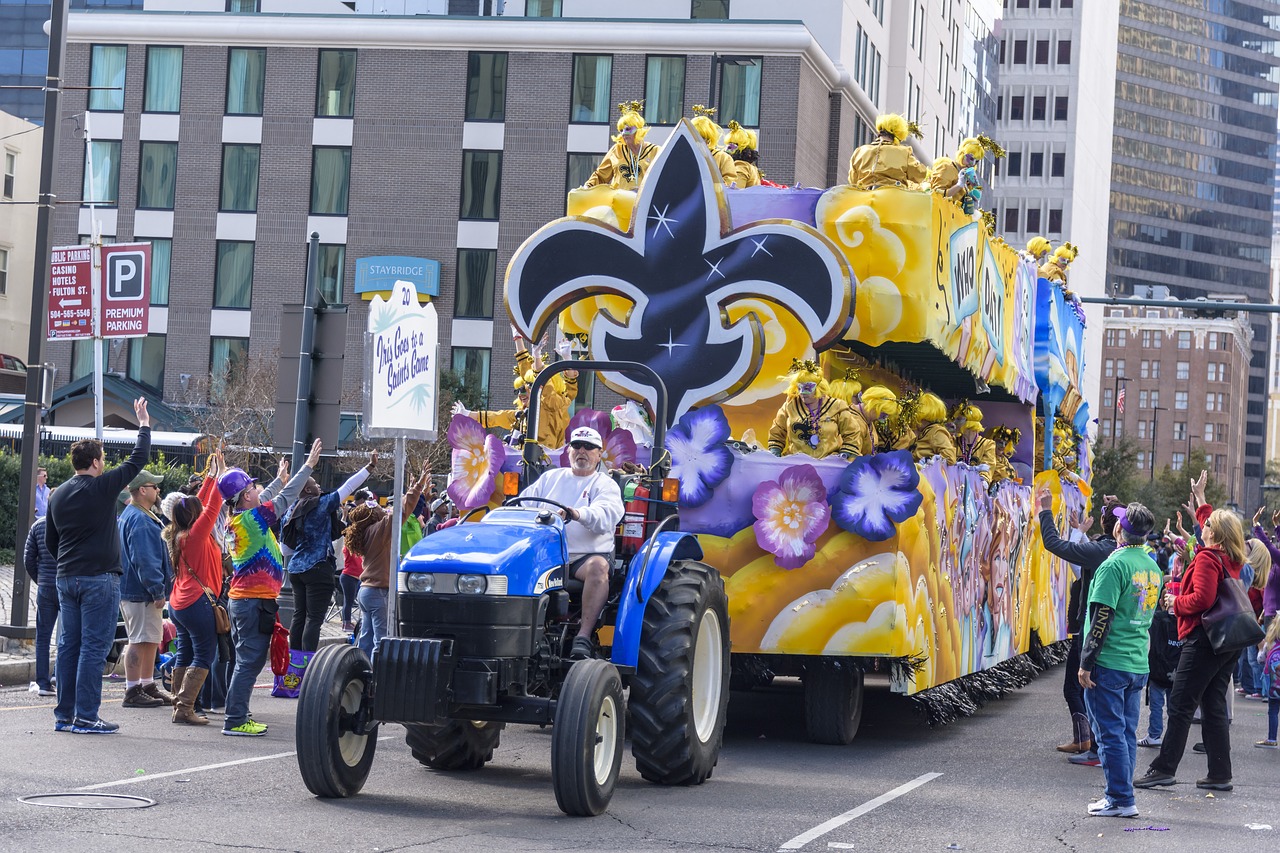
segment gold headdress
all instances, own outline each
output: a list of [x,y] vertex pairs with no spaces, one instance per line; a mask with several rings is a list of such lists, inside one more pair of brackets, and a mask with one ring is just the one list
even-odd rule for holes
[[994,211],[990,210],[983,210],[980,212],[982,222],[988,237],[993,238],[996,236],[996,216]]
[[717,108],[709,108],[701,104],[694,104],[691,111],[697,116],[702,116],[712,120],[714,120],[717,112]]
[[847,404],[851,404],[853,399],[861,392],[862,388],[859,378],[859,370],[854,367],[846,367],[844,373],[843,378],[830,381],[831,396],[841,400]]
[[793,358],[792,363],[788,370],[787,375],[789,375],[801,372],[818,373],[820,370],[818,363],[812,360],[804,360]]
[[1017,445],[1021,439],[1021,432],[1019,428],[1000,425],[992,429],[991,437],[998,445],[1007,444]]
[[618,104],[618,108],[620,115],[624,115],[629,112],[638,113],[642,113],[644,108],[644,100],[632,100],[622,102]]
[[977,140],[984,150],[991,153],[996,159],[1006,157],[1007,153],[1005,149],[985,134],[978,134]]
[[907,134],[914,136],[918,139],[923,139],[924,137],[923,131],[917,121],[912,120],[907,123]]

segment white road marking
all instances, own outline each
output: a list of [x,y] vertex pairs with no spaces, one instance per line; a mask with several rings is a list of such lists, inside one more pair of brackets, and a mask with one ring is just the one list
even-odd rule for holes
[[[788,841],[779,848],[780,851],[799,850],[809,843],[837,828],[939,777],[944,774],[934,772],[924,774],[855,808],[825,822]],[[835,848],[851,848],[855,846],[831,842],[829,846]]]
[[[126,785],[136,784],[167,777],[180,776],[229,767],[296,756],[296,751],[291,751],[263,756],[257,756],[161,773],[140,775],[108,782],[85,786],[75,789],[79,791],[90,791]],[[378,741],[389,740],[391,736],[378,737]]]

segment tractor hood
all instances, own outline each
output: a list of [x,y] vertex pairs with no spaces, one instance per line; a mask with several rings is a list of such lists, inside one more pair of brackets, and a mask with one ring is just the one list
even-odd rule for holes
[[507,577],[507,595],[532,595],[541,576],[554,567],[562,567],[565,562],[565,542],[562,522],[557,514],[551,513],[549,522],[539,522],[538,517],[547,513],[511,508],[502,508],[491,512],[482,522],[461,524],[432,533],[416,543],[401,562],[400,571],[404,573],[421,572],[464,574],[500,575]]

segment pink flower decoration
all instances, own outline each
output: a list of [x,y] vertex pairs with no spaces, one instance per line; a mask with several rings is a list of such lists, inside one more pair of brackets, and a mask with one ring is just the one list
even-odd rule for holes
[[[605,467],[609,469],[621,468],[623,462],[636,462],[637,452],[635,441],[629,430],[623,429],[613,429],[610,415],[587,409],[579,409],[572,418],[565,434],[571,435],[574,430],[582,426],[588,426],[600,433],[604,442],[602,461]],[[558,467],[570,467],[567,442],[558,457]]]
[[447,439],[452,449],[451,469],[452,477],[446,491],[455,504],[463,511],[487,504],[493,494],[505,455],[503,445],[497,437],[486,433],[476,421],[464,415],[455,415],[450,422],[447,433]]
[[798,568],[812,558],[816,551],[816,541],[829,525],[831,511],[826,499],[826,489],[813,465],[802,464],[785,469],[776,481],[766,481],[760,484],[753,497],[752,507],[755,518],[754,528],[759,545],[774,555],[778,566],[788,569]]

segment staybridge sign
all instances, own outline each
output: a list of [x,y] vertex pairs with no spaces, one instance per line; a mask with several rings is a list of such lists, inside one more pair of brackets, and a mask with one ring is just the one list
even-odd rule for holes
[[355,292],[366,301],[372,300],[377,293],[386,298],[394,289],[397,281],[409,281],[416,290],[419,301],[439,295],[440,263],[430,259],[402,256],[378,256],[356,260]]

